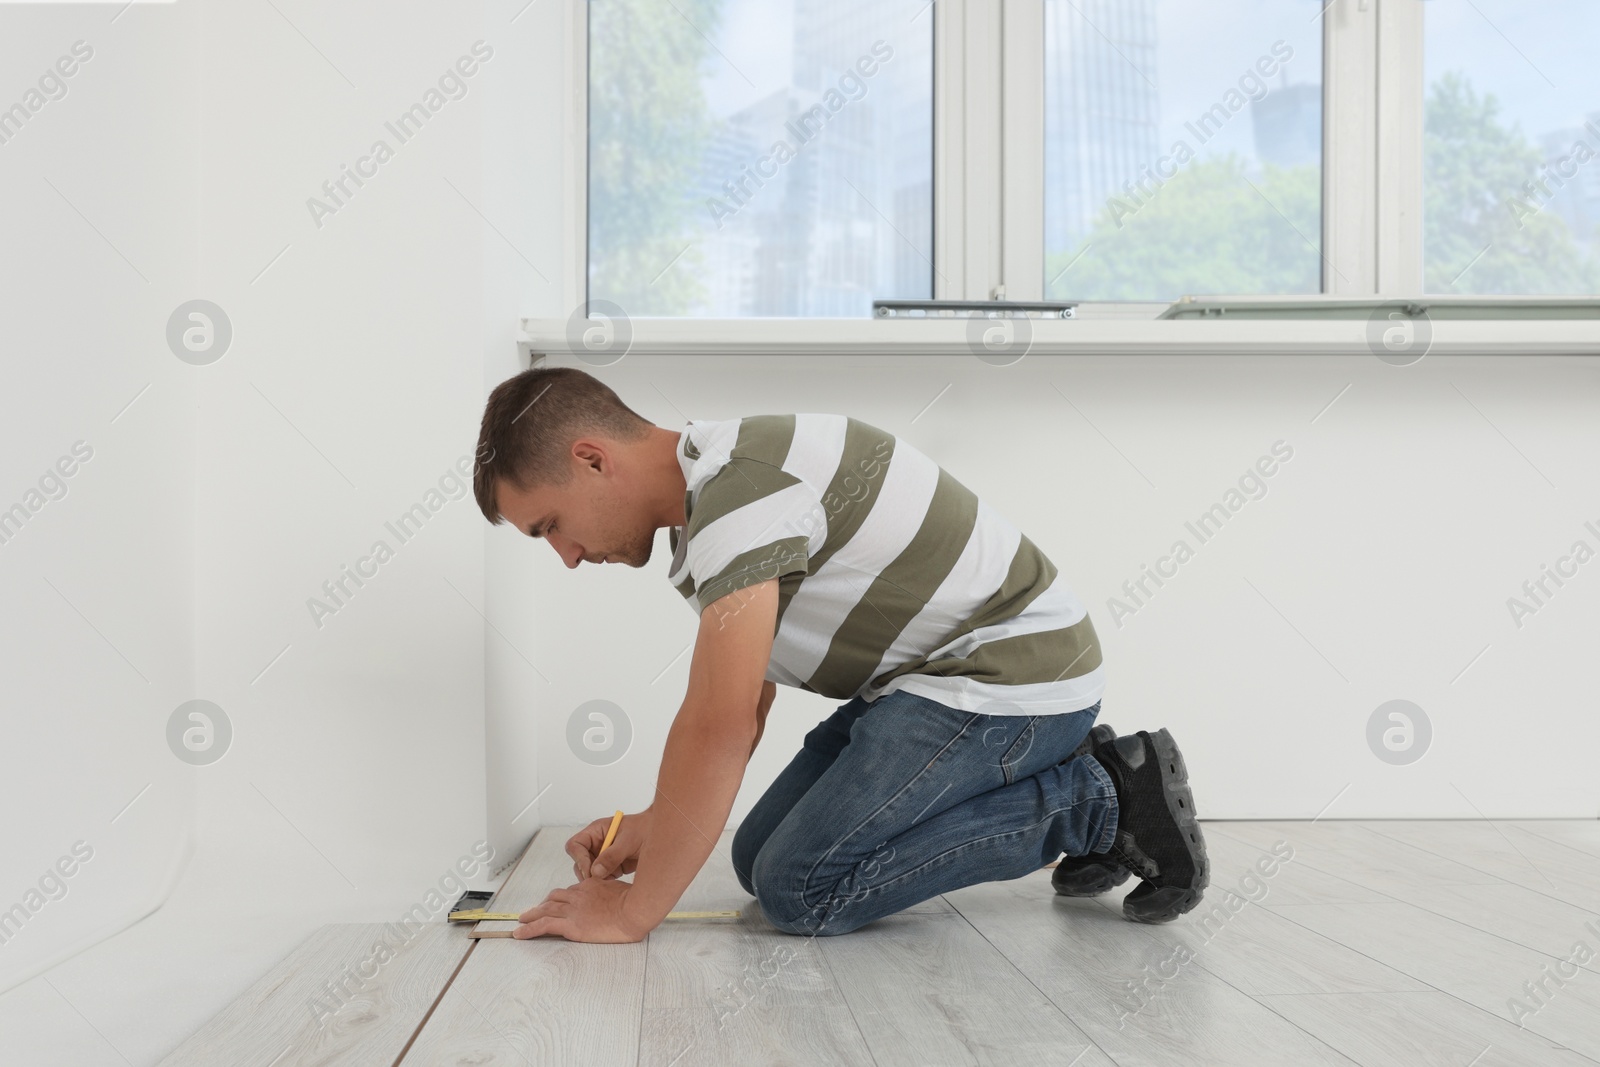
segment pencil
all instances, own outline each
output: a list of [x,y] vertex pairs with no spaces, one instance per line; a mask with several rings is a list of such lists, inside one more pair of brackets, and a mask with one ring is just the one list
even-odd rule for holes
[[609,827],[602,846],[601,852],[608,848],[612,842],[623,816],[622,810],[616,810]]

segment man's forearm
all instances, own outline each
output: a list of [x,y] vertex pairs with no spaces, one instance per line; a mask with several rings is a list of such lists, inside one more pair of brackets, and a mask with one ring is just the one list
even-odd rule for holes
[[709,857],[727,821],[749,758],[754,730],[753,720],[713,717],[686,705],[675,719],[666,740],[651,817],[650,835],[641,846],[628,907],[630,918],[655,926],[668,914]]

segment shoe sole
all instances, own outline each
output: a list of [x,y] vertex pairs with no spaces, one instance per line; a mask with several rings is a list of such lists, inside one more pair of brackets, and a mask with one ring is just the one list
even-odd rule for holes
[[[1157,887],[1146,880],[1123,900],[1123,913],[1128,920],[1145,923],[1165,923],[1193,909],[1200,901],[1209,882],[1209,863],[1203,835],[1198,823],[1183,757],[1169,731],[1164,728],[1147,735],[1159,763],[1163,796],[1168,810],[1183,838],[1196,875],[1192,885]],[[1143,862],[1151,862],[1141,851],[1131,848],[1131,858]]]
[[1124,866],[1118,863],[1096,863],[1067,869],[1066,875],[1061,875],[1063,868],[1058,866],[1052,874],[1052,884],[1056,894],[1069,897],[1088,897],[1100,895],[1124,883],[1132,873]]

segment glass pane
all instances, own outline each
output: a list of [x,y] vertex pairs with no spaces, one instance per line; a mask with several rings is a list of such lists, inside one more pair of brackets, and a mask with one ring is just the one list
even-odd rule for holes
[[1045,293],[1050,299],[1169,301],[1186,294],[1296,294],[1322,291],[1321,212],[1322,4],[1309,0],[1045,0]]
[[589,297],[613,302],[630,316],[868,316],[874,299],[932,298],[932,4],[922,0],[590,0]]
[[1600,41],[1600,5],[1590,0],[1544,0],[1536,4],[1486,0],[1431,0],[1425,7],[1424,290],[1429,293],[1524,294],[1600,294],[1600,90],[1600,69],[1594,53]]

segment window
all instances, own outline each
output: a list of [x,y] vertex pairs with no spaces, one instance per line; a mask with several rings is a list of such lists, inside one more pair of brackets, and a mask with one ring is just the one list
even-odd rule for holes
[[1107,301],[1172,301],[1185,294],[1292,294],[1321,292],[1322,56],[1320,5],[1309,0],[1222,0],[1204,5],[1173,0],[1045,0],[1044,290],[1047,298]]
[[918,299],[933,296],[933,12],[927,0],[593,0],[589,4],[588,300],[612,302],[630,316],[869,316],[874,298]]
[[1433,0],[1424,7],[1425,84],[1423,186],[1424,208],[1424,292],[1434,293],[1519,294],[1600,294],[1600,72],[1593,50],[1600,37],[1600,6],[1589,0],[1546,0],[1537,4],[1490,0]]
[[[569,172],[587,192],[587,215],[569,248],[563,298],[582,297],[589,314],[663,320],[643,328],[651,346],[696,346],[713,335],[732,349],[831,342],[917,346],[938,328],[909,332],[871,317],[873,300],[1076,301],[1080,320],[1149,321],[1184,296],[1327,307],[1332,299],[1600,295],[1600,66],[1587,54],[1600,35],[1600,2],[1568,0],[1518,6],[1510,0],[629,0],[577,3],[570,44],[589,109]],[[1056,322],[1033,330],[1033,345],[1087,346],[1097,331]],[[1104,335],[1132,346],[1179,345],[1178,334],[1117,329]],[[1541,303],[1553,351],[1578,336]],[[1441,344],[1482,344],[1444,330]],[[767,317],[809,319],[773,330]]]

